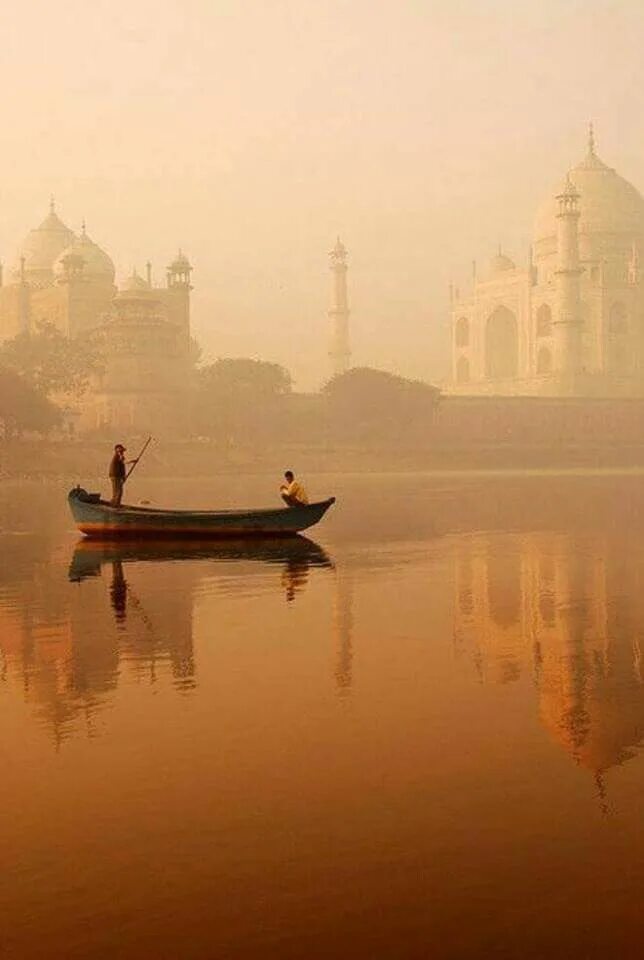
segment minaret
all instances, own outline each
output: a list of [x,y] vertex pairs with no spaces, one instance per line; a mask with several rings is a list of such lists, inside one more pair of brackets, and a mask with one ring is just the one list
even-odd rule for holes
[[167,268],[167,291],[165,295],[170,320],[178,325],[182,331],[184,340],[184,348],[188,348],[190,337],[190,293],[192,289],[191,278],[192,266],[180,248],[178,254]]
[[333,375],[336,376],[344,373],[349,369],[351,354],[349,342],[349,313],[347,287],[347,251],[338,236],[335,246],[329,253],[331,271],[333,276],[331,305],[328,314],[331,324],[331,337],[329,354],[331,362]]
[[581,343],[580,280],[581,271],[579,263],[578,223],[580,214],[578,205],[579,196],[573,183],[568,176],[563,192],[556,197],[558,202],[557,225],[557,268],[555,272],[556,284],[556,314],[554,320],[554,368],[557,375],[571,379],[580,371],[582,366]]

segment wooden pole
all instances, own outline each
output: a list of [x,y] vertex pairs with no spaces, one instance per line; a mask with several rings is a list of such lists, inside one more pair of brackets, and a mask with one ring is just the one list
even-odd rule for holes
[[139,455],[132,464],[130,468],[126,474],[125,480],[129,479],[130,476],[147,449],[153,437],[149,436],[146,441]]

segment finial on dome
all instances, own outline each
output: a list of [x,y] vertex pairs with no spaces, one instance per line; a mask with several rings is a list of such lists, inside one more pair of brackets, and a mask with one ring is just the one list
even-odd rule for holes
[[49,206],[50,214],[54,214],[55,212],[55,198],[53,194],[54,193],[50,194],[50,199]]
[[595,140],[594,126],[593,121],[589,121],[588,128],[588,153],[589,157],[596,157]]
[[81,236],[84,240],[85,239],[87,238],[86,227],[86,221],[84,217],[83,216],[81,227]]

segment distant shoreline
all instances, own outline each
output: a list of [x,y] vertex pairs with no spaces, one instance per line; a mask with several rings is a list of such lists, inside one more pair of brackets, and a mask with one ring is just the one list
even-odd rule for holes
[[[569,447],[561,449],[512,445],[466,449],[455,447],[417,451],[402,449],[350,449],[332,446],[313,448],[294,445],[253,451],[239,448],[223,450],[216,444],[188,441],[184,443],[159,441],[151,446],[141,467],[149,478],[199,478],[217,475],[274,473],[289,467],[307,474],[413,473],[466,474],[579,472],[618,473],[644,471],[644,445],[595,448]],[[25,440],[0,444],[0,481],[39,479],[65,480],[70,483],[95,481],[106,475],[111,448],[110,442],[54,441],[37,441]],[[137,455],[140,441],[132,441],[127,455]]]

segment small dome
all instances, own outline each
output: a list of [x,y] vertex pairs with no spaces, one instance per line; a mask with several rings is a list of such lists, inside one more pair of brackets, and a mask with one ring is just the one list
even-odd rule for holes
[[516,264],[499,249],[496,255],[491,260],[489,266],[489,275],[494,276],[500,273],[516,269]]
[[135,268],[132,273],[120,286],[120,291],[125,292],[138,292],[140,291],[148,293],[150,288],[145,280],[137,273]]
[[115,270],[114,265],[108,254],[89,238],[83,225],[82,233],[58,256],[54,265],[54,271],[57,276],[65,275],[65,265],[70,256],[82,258],[83,264],[82,274],[84,278],[95,281],[101,281],[114,284]]
[[49,213],[40,225],[29,232],[19,250],[13,272],[15,276],[20,274],[21,262],[24,258],[24,268],[26,274],[39,275],[43,278],[50,273],[57,258],[75,239],[73,231],[66,226],[57,215],[52,200]]

